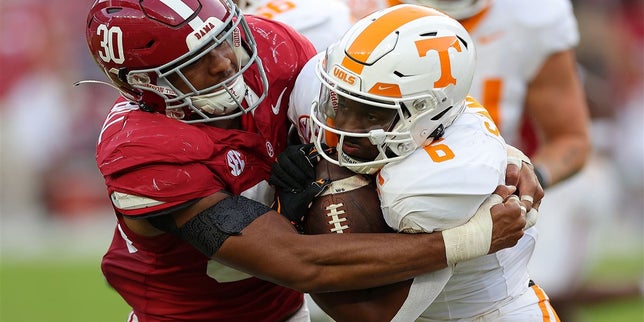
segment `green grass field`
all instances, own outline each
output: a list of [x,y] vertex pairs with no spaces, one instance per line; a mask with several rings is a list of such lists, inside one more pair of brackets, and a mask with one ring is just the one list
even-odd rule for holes
[[47,262],[8,262],[3,260],[0,270],[0,321],[5,322],[106,322],[125,321],[129,312],[129,308],[107,284],[102,277],[98,262],[80,262],[67,264]]
[[[0,268],[0,322],[124,322],[130,309],[104,281],[100,271],[98,261],[81,260],[63,263],[47,261],[13,261],[4,259]],[[638,298],[592,305],[584,308],[579,315],[579,320],[585,322],[644,322],[644,300]],[[596,276],[603,279],[615,278],[622,281],[642,273],[642,257],[635,256],[628,259],[616,259],[603,262],[596,271]]]

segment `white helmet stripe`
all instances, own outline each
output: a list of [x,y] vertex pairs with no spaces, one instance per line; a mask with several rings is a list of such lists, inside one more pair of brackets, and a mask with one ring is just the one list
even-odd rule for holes
[[[189,18],[195,12],[181,0],[159,0],[163,3],[178,14],[185,19]],[[189,25],[194,29],[192,30],[197,30],[202,27],[204,23],[203,20],[196,16],[195,19],[189,21]]]

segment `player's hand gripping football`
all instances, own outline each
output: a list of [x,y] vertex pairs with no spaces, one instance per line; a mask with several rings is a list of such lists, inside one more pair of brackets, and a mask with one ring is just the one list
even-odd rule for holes
[[[315,178],[315,168],[321,157],[313,144],[301,144],[287,147],[284,152],[278,155],[277,160],[272,166],[271,175],[268,182],[276,188],[278,196],[278,203],[277,210],[286,217],[300,230],[303,218],[315,197],[321,194],[331,182],[329,178]],[[332,152],[333,148],[323,147],[330,150],[326,153]]]

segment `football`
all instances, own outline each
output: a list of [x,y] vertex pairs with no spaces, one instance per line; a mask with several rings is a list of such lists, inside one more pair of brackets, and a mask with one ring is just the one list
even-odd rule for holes
[[[329,178],[333,181],[326,191],[314,201],[303,223],[303,229],[306,234],[375,233],[394,232],[386,223],[382,215],[378,194],[373,176],[361,175],[322,159],[316,167],[317,178]],[[373,321],[390,321],[395,315],[407,297],[412,280],[408,280],[399,283],[361,290],[310,294],[314,301],[336,322]]]
[[363,175],[355,173],[346,168],[340,167],[323,159],[316,165],[316,178],[330,178],[332,182],[325,192],[320,196],[316,198],[303,222],[304,234],[347,233],[360,233],[393,232],[387,225],[382,215],[380,204],[373,176]]

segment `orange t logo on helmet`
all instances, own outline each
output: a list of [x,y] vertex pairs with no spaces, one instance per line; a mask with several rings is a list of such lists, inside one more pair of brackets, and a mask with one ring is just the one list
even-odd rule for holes
[[456,80],[453,76],[451,70],[451,63],[448,51],[451,47],[455,48],[458,52],[462,51],[460,43],[456,36],[450,36],[448,37],[433,38],[416,41],[416,46],[420,57],[425,57],[428,51],[433,50],[438,52],[441,68],[441,77],[434,83],[434,87],[445,87],[451,84],[456,84]]

